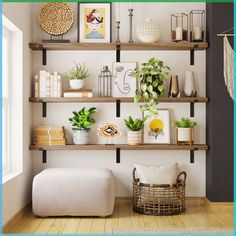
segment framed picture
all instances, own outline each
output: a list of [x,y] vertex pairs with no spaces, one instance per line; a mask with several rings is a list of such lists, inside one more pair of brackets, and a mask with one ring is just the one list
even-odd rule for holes
[[[156,116],[150,116],[146,121],[144,125],[144,140],[143,138],[144,143],[149,143],[166,144],[170,144],[170,118],[169,109],[159,109],[158,111],[158,115]],[[144,112],[144,116],[149,114],[146,112]]]
[[78,42],[98,43],[99,42],[111,42],[111,17],[112,7],[111,3],[94,3],[90,2],[86,3],[80,3],[79,1],[78,6]]
[[137,82],[135,78],[133,76],[134,71],[137,66],[137,63],[135,62],[114,62],[112,67],[113,79],[113,96],[116,97],[134,97],[135,95],[135,91],[137,87]]

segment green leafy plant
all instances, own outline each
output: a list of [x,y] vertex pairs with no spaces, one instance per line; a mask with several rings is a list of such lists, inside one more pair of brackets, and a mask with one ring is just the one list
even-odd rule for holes
[[67,76],[68,76],[70,80],[76,79],[78,80],[82,80],[86,79],[89,75],[88,68],[83,64],[84,65],[78,64],[74,62],[75,66],[69,71],[67,72]]
[[90,129],[89,125],[90,126],[93,125],[95,122],[95,120],[89,116],[92,116],[90,115],[96,112],[96,108],[94,107],[91,108],[86,110],[86,108],[84,107],[79,111],[78,112],[74,111],[72,112],[74,116],[70,118],[69,119],[72,125],[72,130],[82,130],[89,131]]
[[142,67],[140,69],[136,68],[134,73],[134,77],[140,82],[140,91],[138,88],[136,91],[136,95],[134,99],[137,102],[143,99],[147,101],[154,100],[163,95],[165,90],[164,87],[164,81],[168,78],[170,69],[168,66],[165,66],[163,61],[154,58],[150,58],[147,63],[142,63]]
[[144,124],[144,120],[138,119],[140,118],[134,119],[130,116],[126,119],[124,119],[125,124],[127,128],[131,131],[139,131],[143,128]]
[[181,120],[178,120],[174,122],[174,126],[177,128],[193,128],[198,124],[194,121],[193,121],[188,118],[183,118],[182,116]]

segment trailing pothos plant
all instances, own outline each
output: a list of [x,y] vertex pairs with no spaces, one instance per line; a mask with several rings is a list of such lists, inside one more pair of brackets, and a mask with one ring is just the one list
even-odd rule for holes
[[69,120],[72,124],[72,130],[77,131],[77,130],[81,130],[90,131],[90,127],[89,126],[93,125],[95,122],[95,120],[89,116],[92,116],[90,115],[96,112],[96,108],[95,107],[89,108],[91,109],[87,109],[84,107],[79,111],[78,112],[74,111],[72,112],[74,116],[70,118],[69,119]]
[[137,89],[135,99],[134,97],[135,102],[139,102],[142,98],[145,101],[153,101],[160,97],[160,96],[164,94],[165,90],[164,85],[164,81],[168,78],[170,69],[169,67],[164,65],[164,62],[155,58],[150,58],[147,63],[142,63],[142,67],[140,69],[136,68],[133,75],[136,80],[139,81],[140,89]]

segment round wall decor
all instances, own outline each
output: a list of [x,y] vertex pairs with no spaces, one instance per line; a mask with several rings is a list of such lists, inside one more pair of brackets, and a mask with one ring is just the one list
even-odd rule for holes
[[43,30],[52,35],[62,35],[66,33],[72,26],[74,22],[74,12],[71,7],[67,4],[62,2],[51,2],[46,4],[42,7],[42,8],[39,15],[39,23]]

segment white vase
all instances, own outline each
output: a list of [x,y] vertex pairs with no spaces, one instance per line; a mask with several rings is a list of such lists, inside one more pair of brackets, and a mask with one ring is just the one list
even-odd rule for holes
[[130,145],[138,145],[142,143],[142,130],[138,131],[127,131],[127,143]]
[[89,132],[85,130],[77,130],[79,131],[74,131],[73,136],[73,140],[74,144],[88,144],[89,142]]
[[177,128],[178,135],[177,136],[177,141],[180,142],[187,142],[191,144],[192,142],[193,144],[193,128]]
[[145,43],[152,43],[157,42],[160,38],[161,33],[159,24],[156,23],[151,20],[153,19],[146,19],[146,22],[144,24],[137,28],[136,34],[138,39],[142,42]]
[[79,89],[83,88],[85,83],[84,84],[84,80],[78,79],[71,79],[70,81],[69,79],[69,84],[71,89]]
[[192,71],[186,71],[185,77],[184,92],[185,96],[190,97],[195,97],[197,94],[195,86],[194,77],[194,72]]

